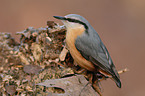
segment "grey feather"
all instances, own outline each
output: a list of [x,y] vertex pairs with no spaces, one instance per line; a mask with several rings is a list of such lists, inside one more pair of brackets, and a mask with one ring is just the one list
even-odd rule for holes
[[[99,67],[106,72],[112,75],[113,78],[119,87],[121,87],[121,83],[119,79],[120,78],[116,70],[111,58],[107,49],[101,40],[99,36],[95,30],[91,28],[91,30],[89,29],[89,34],[83,34],[77,37],[77,39],[75,41],[75,45],[77,49],[82,55],[84,58],[90,61],[94,64]],[[93,32],[93,34],[91,33],[90,32]]]
[[[83,25],[84,25],[85,31],[82,35],[78,36],[75,42],[75,45],[77,49],[81,54],[84,58],[91,62],[95,65],[102,69],[103,70],[111,75],[112,75],[112,77],[116,83],[119,88],[121,88],[121,85],[120,78],[117,72],[107,49],[101,40],[98,34],[86,19],[79,15],[75,14],[71,14],[67,15],[65,17],[55,16],[55,18],[62,20],[66,20],[69,22],[64,23],[66,26],[66,28],[69,24],[76,23]],[[72,26],[75,24],[71,25]]]

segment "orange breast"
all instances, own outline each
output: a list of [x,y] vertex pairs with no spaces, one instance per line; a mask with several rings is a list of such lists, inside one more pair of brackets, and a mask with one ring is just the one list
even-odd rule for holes
[[66,39],[66,43],[69,50],[73,58],[77,63],[80,67],[84,68],[90,71],[95,71],[95,68],[93,64],[89,61],[84,58],[76,48],[75,45],[75,41],[77,37],[78,36],[82,34],[84,34],[82,33],[86,30],[85,29],[84,27],[79,27],[77,28],[71,28],[67,29]]

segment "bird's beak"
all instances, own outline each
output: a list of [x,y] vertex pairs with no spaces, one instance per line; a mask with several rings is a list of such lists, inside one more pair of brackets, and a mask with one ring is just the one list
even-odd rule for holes
[[54,18],[62,20],[66,20],[66,18],[65,17],[57,16],[53,16]]

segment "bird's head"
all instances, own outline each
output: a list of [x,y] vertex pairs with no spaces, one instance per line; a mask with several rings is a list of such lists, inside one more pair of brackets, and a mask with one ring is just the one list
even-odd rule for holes
[[69,27],[73,28],[78,27],[82,27],[83,26],[87,31],[89,27],[88,26],[89,24],[87,20],[83,17],[79,15],[75,14],[70,14],[63,17],[61,16],[53,16],[53,17],[62,21],[66,27],[67,28],[71,28]]

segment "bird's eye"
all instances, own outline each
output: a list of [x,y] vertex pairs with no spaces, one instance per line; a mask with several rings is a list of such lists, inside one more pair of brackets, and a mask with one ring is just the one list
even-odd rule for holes
[[66,19],[70,22],[75,22],[75,20],[70,18],[68,18]]

